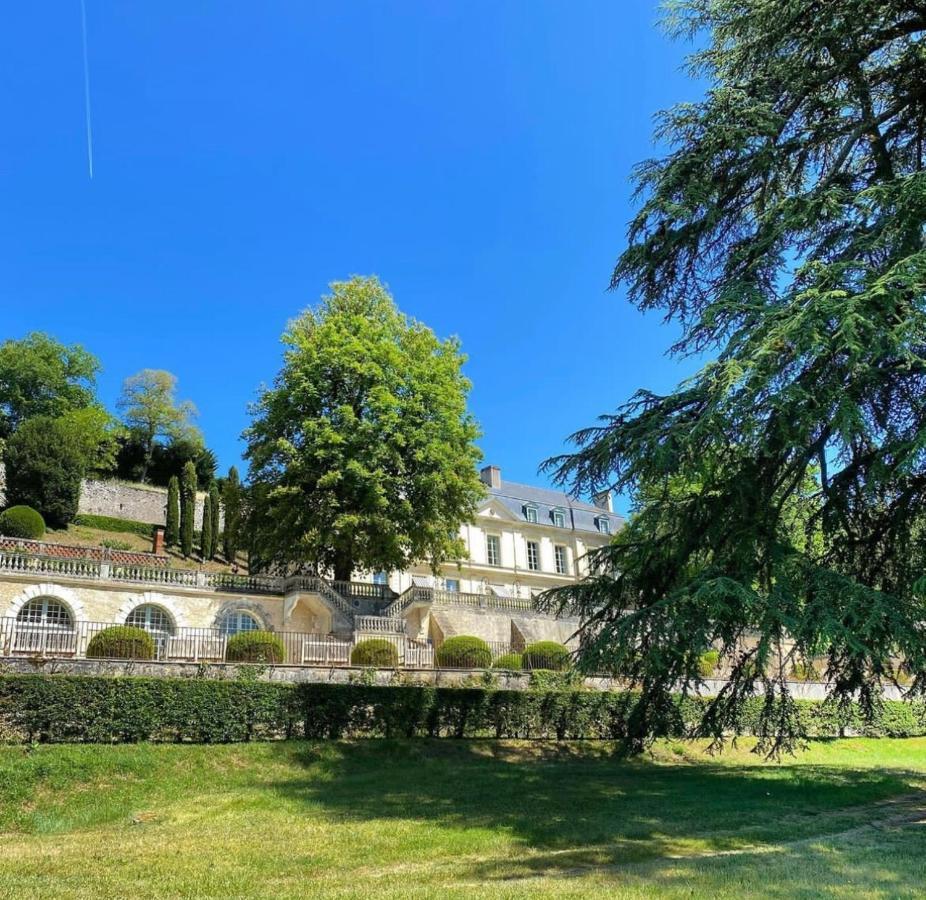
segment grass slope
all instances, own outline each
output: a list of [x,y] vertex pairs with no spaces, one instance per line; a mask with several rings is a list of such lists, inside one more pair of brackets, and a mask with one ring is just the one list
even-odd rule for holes
[[764,763],[742,749],[712,759],[692,745],[662,744],[648,758],[619,762],[606,745],[536,745],[484,742],[418,742],[296,743],[214,746],[80,746],[0,747],[0,897],[32,898],[277,897],[725,897],[917,897],[926,878],[926,830],[926,740],[857,740],[815,743],[809,751],[779,764]]

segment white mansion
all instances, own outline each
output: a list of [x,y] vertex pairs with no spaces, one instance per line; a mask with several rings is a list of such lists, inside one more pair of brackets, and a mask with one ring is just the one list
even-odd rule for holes
[[469,634],[491,642],[498,653],[541,639],[568,641],[577,623],[537,612],[532,599],[544,590],[572,582],[587,573],[586,552],[605,545],[622,524],[605,493],[592,504],[574,500],[564,493],[501,480],[500,468],[488,466],[480,473],[487,490],[473,522],[460,529],[468,557],[444,564],[436,577],[427,566],[396,573],[367,573],[346,584],[315,577],[282,577],[201,572],[170,568],[163,557],[77,548],[0,538],[0,657],[22,655],[82,657],[92,636],[113,624],[137,625],[156,635],[158,658],[171,661],[223,661],[227,639],[237,632],[260,629],[276,632],[285,643],[287,664],[306,665],[347,663],[352,643],[370,636],[385,636],[397,644],[403,666],[429,666],[433,649],[452,635]]

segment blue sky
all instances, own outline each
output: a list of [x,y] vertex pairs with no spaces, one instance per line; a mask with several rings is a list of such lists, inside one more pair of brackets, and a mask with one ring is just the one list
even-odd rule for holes
[[471,405],[484,430],[483,451],[508,479],[540,483],[537,464],[564,449],[564,438],[643,387],[667,390],[689,369],[663,356],[674,332],[606,288],[632,212],[629,177],[633,164],[653,153],[652,118],[657,109],[698,95],[680,67],[686,47],[671,43],[656,29],[657,5],[649,0],[422,2],[163,2],[87,0],[95,178],[87,173],[79,0],[10,5],[0,35],[0,110],[0,305],[4,339],[38,329],[91,349],[103,360],[100,394],[111,405],[124,377],[146,367],[169,369],[179,377],[181,395],[200,407],[199,424],[224,467],[239,460],[247,405],[280,365],[279,336],[289,318],[324,294],[329,280],[375,272],[389,284],[401,308],[443,335],[457,334],[470,358]]

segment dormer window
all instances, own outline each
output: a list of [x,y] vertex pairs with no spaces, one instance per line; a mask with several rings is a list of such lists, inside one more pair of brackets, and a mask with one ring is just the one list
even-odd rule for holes
[[606,517],[600,516],[596,518],[596,526],[598,531],[603,534],[608,535],[611,533],[610,520]]
[[530,523],[538,523],[538,509],[536,505],[530,504],[525,504],[523,508],[525,520]]
[[551,515],[554,526],[560,528],[566,528],[566,511],[560,508],[552,509]]

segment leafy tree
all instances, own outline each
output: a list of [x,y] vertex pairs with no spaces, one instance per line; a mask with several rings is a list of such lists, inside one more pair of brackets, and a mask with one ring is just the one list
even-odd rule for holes
[[239,547],[242,511],[242,494],[240,481],[237,468],[233,466],[229,469],[227,478],[223,486],[222,495],[224,514],[223,551],[227,563],[235,563]]
[[39,416],[58,417],[75,410],[83,409],[94,404],[96,377],[101,367],[97,358],[78,345],[64,345],[42,332],[34,332],[19,340],[7,340],[0,347],[0,438],[8,437],[28,418]]
[[[767,696],[762,725],[769,753],[791,745],[800,732],[786,678],[793,664],[823,656],[832,698],[843,703],[854,695],[871,715],[900,655],[916,676],[909,694],[926,693],[925,606],[919,583],[926,561],[926,249],[926,171],[922,168],[926,134],[926,7],[906,0],[837,0],[823,5],[795,0],[683,0],[670,5],[669,27],[698,44],[690,69],[709,83],[705,99],[664,112],[658,130],[668,152],[637,170],[640,206],[612,278],[641,310],[657,309],[681,328],[676,354],[713,353],[717,358],[666,396],[643,390],[597,426],[576,434],[577,451],[547,464],[577,492],[608,487],[629,492],[640,506],[628,530],[598,557],[595,577],[547,596],[550,607],[576,609],[584,616],[581,661],[586,668],[611,669],[641,691],[629,721],[631,749],[639,749],[668,724],[671,692],[698,684],[700,655],[716,646],[730,682],[708,706],[698,731],[718,740],[735,729],[745,699],[756,689]],[[794,500],[811,510],[802,542],[794,536]]]
[[208,545],[208,559],[213,559],[217,556],[220,528],[220,514],[221,510],[219,492],[217,485],[213,482],[209,489],[210,509],[211,540]]
[[125,380],[117,406],[123,414],[125,424],[130,434],[142,449],[140,480],[146,481],[158,438],[172,441],[193,441],[202,446],[201,434],[190,421],[198,413],[190,401],[177,402],[175,395],[177,378],[172,373],[161,370],[146,369]]
[[182,471],[180,486],[181,501],[180,520],[180,545],[183,556],[188,558],[193,552],[197,490],[197,479],[195,467],[192,462],[187,462]]
[[118,421],[99,405],[95,404],[86,407],[69,411],[57,418],[61,428],[68,433],[73,453],[78,457],[84,474],[92,473],[109,474],[115,470],[120,428]]
[[307,563],[347,580],[356,568],[395,570],[421,558],[433,564],[462,554],[458,528],[472,516],[483,489],[476,473],[478,428],[465,406],[470,385],[461,370],[464,360],[457,340],[439,341],[431,330],[401,314],[384,286],[375,278],[357,277],[330,285],[332,293],[292,322],[283,336],[284,364],[272,388],[262,393],[246,436],[250,470],[249,547],[265,566],[287,568]]
[[72,521],[77,514],[83,470],[83,460],[80,453],[76,453],[72,441],[73,434],[61,418],[37,416],[22,423],[7,443],[5,450],[6,478],[6,495],[8,504],[30,506],[39,512],[50,526],[60,529]]
[[210,493],[207,493],[204,501],[200,548],[203,561],[208,561],[211,557],[210,555],[213,543],[213,537],[212,498]]
[[170,480],[168,486],[165,538],[168,546],[177,546],[180,541],[180,490],[178,477],[174,476]]

